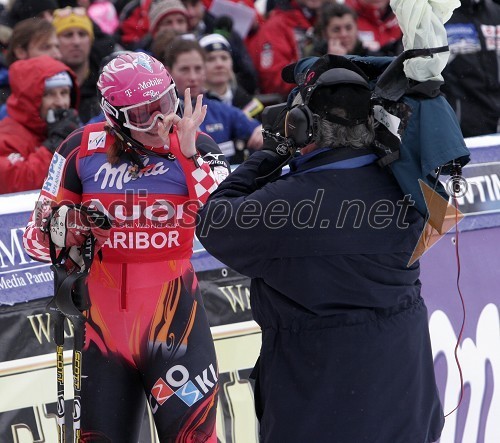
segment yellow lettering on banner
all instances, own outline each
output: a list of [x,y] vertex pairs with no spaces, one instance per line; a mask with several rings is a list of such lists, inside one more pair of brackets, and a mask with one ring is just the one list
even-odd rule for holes
[[[248,287],[242,287],[242,284],[237,284],[239,285],[233,286],[234,285],[219,287],[219,288],[230,304],[233,311],[235,314],[237,311],[237,305],[239,305],[241,311],[251,310],[250,301],[250,292]],[[236,291],[232,289],[236,287]]]
[[[28,315],[27,317],[31,325],[33,331],[39,343],[39,344],[43,344],[44,338],[47,343],[51,343],[51,332],[52,334],[51,325],[51,318],[49,313],[42,313],[44,314]],[[65,328],[64,335],[65,338],[69,338],[74,336],[74,331],[72,323],[66,318],[66,325],[69,329],[69,333],[67,333]]]
[[43,314],[31,315],[27,316],[27,317],[31,324],[34,333],[36,337],[40,344],[42,344],[43,335],[48,343],[51,341],[50,326],[50,317],[48,313]]

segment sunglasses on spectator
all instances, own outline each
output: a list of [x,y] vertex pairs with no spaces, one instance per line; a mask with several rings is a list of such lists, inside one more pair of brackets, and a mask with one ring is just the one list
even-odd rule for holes
[[85,8],[81,7],[69,7],[68,5],[68,7],[60,9],[56,9],[53,14],[58,17],[62,18],[67,17],[73,14],[75,15],[82,16],[87,16],[87,13]]

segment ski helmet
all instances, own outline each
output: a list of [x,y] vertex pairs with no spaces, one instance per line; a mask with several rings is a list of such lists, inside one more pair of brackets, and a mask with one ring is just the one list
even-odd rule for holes
[[125,128],[143,132],[150,131],[163,116],[177,111],[179,103],[173,79],[162,63],[147,54],[139,52],[126,52],[119,55],[107,63],[103,68],[97,84],[101,97],[100,105],[107,122],[114,128],[129,134]]

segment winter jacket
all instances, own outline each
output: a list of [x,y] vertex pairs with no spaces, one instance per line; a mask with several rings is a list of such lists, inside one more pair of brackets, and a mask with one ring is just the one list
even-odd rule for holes
[[383,46],[398,39],[402,36],[402,32],[400,28],[395,15],[389,5],[385,13],[360,0],[347,0],[346,4],[352,8],[357,12],[358,16],[357,25],[358,23],[358,34],[364,45],[369,51],[377,51]]
[[248,93],[237,83],[231,90],[232,97],[229,101],[229,99],[222,98],[216,94],[210,91],[206,92],[205,96],[209,98],[214,98],[221,101],[226,104],[234,106],[242,110],[248,117],[260,119],[260,115],[264,109],[264,105],[259,100]]
[[256,127],[261,123],[255,119],[248,117],[243,111],[236,107],[228,105],[215,98],[209,98],[204,96],[202,104],[207,105],[207,113],[204,121],[200,126],[200,130],[210,136],[218,145],[225,156],[230,162],[233,161],[232,157],[236,154],[235,141],[240,140],[247,140],[252,134]]
[[[47,173],[52,156],[51,152],[41,144],[47,137],[47,125],[40,115],[40,109],[45,87],[45,80],[59,72],[64,71],[69,72],[73,79],[73,84],[77,85],[76,78],[70,68],[61,62],[47,56],[42,56],[31,59],[17,61],[10,68],[10,82],[12,92],[7,101],[7,110],[8,116],[0,122],[0,193],[10,193],[36,189],[40,188]],[[78,89],[76,85],[72,89],[71,107],[77,107]]]
[[294,86],[285,82],[281,78],[282,67],[296,61],[304,56],[304,48],[312,37],[312,29],[316,18],[310,11],[292,3],[291,9],[279,9],[272,11],[267,21],[262,25],[257,34],[251,41],[249,45],[249,51],[258,74],[260,88],[260,92],[264,94],[282,94],[285,98]]
[[307,154],[292,162],[289,173],[277,178],[263,168],[270,155],[267,151],[257,152],[235,170],[214,192],[199,213],[198,238],[212,255],[235,270],[252,278],[250,293],[253,317],[262,329],[262,345],[259,359],[254,371],[256,412],[260,422],[260,443],[336,442],[428,443],[438,439],[445,420],[436,387],[425,304],[420,296],[419,262],[407,266],[423,226],[423,218],[409,204],[391,174],[374,163],[376,157],[367,150],[326,149]]
[[455,10],[451,18],[445,25],[451,54],[448,64],[443,72],[445,83],[442,89],[457,115],[464,136],[468,137],[498,132],[498,127],[500,116],[500,83],[499,79],[500,33],[500,6],[488,0],[473,1],[469,0],[462,0],[461,7]]
[[120,20],[119,30],[120,42],[125,48],[130,49],[134,48],[149,31],[149,20],[148,13],[152,0],[135,0],[127,3],[120,13]]

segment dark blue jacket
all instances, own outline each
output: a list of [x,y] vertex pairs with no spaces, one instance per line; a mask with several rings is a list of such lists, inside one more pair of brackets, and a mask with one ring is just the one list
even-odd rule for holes
[[363,150],[327,149],[312,153],[291,163],[291,172],[276,179],[257,181],[268,153],[257,152],[231,174],[212,195],[201,212],[197,233],[201,242],[212,255],[241,273],[252,277],[251,294],[252,313],[263,332],[261,355],[256,369],[256,409],[260,422],[261,441],[295,443],[314,442],[427,443],[438,439],[444,422],[435,382],[425,303],[420,296],[419,263],[407,266],[422,229],[424,219],[408,203],[392,175],[376,165],[374,156]]
[[260,121],[248,117],[241,109],[226,104],[217,99],[203,96],[203,104],[207,106],[207,113],[204,121],[200,126],[200,130],[211,136],[221,149],[227,158],[232,156],[235,152],[224,151],[222,144],[239,140],[248,140],[256,127],[260,125]]

